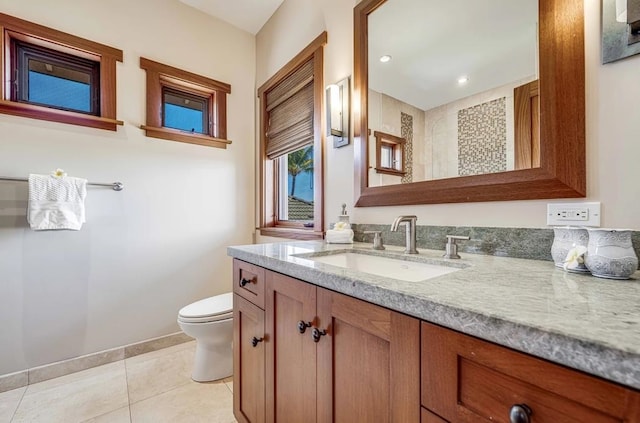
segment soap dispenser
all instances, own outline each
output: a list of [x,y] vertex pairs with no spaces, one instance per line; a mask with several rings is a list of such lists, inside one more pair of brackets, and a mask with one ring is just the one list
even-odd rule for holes
[[350,218],[346,210],[346,203],[343,203],[341,213],[338,217],[338,221],[344,223],[344,228],[346,229],[350,229]]

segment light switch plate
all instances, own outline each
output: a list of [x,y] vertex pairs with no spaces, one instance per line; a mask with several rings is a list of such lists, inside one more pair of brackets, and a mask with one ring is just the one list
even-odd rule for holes
[[601,202],[585,202],[583,203],[549,203],[547,206],[547,225],[560,226],[572,225],[573,226],[583,226],[600,227],[601,213]]

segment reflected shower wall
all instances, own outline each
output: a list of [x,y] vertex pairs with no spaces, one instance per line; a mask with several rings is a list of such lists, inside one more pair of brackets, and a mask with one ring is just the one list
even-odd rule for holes
[[413,182],[506,171],[515,169],[514,89],[536,79],[532,76],[476,95],[471,96],[425,111],[374,90],[369,90],[369,127],[370,131],[368,148],[369,170],[369,186],[393,185],[403,183],[401,176],[377,173],[375,168],[376,154],[374,131],[379,131],[402,137],[402,115],[410,115],[413,120],[412,154],[411,167]]

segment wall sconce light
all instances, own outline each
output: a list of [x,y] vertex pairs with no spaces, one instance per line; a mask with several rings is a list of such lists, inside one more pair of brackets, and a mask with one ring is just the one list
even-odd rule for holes
[[349,76],[335,84],[329,85],[326,89],[326,100],[327,136],[333,138],[334,149],[348,145],[350,141],[350,129],[349,125],[350,109],[350,91]]
[[629,29],[628,45],[640,42],[640,0],[615,0],[616,10],[616,21],[618,22],[627,24]]

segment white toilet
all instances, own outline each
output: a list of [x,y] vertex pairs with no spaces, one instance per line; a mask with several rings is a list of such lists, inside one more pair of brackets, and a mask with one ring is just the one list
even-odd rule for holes
[[232,375],[233,369],[232,343],[233,337],[233,293],[227,293],[204,299],[183,307],[179,312],[177,322],[184,333],[196,339],[196,350],[194,368],[192,374],[192,380],[199,382],[203,382],[221,379]]

